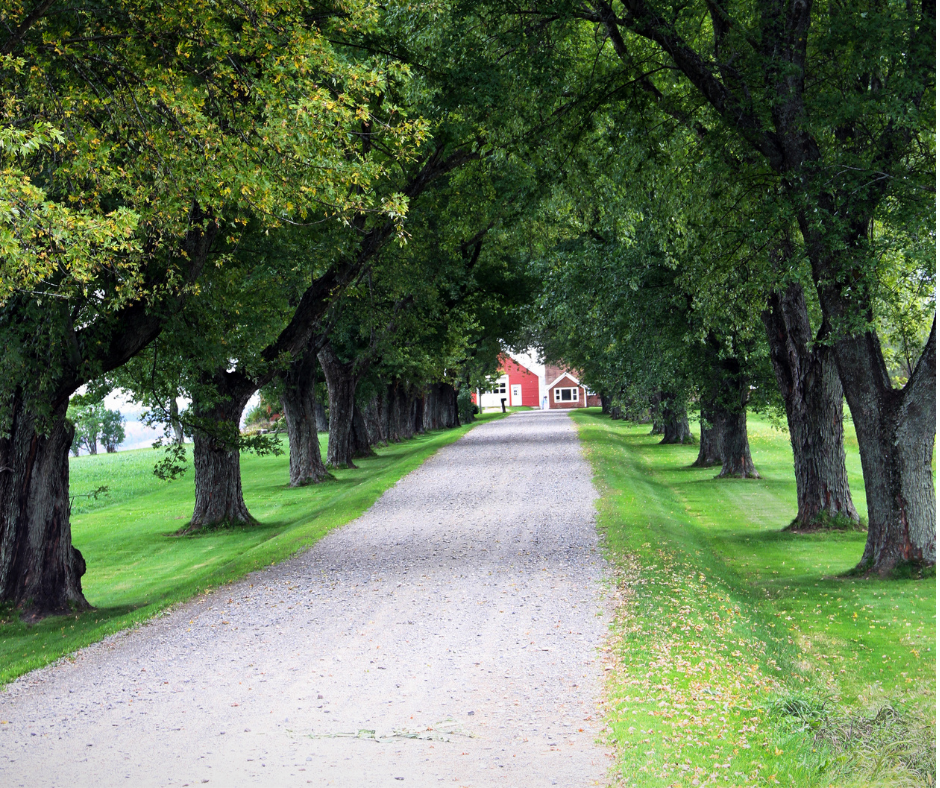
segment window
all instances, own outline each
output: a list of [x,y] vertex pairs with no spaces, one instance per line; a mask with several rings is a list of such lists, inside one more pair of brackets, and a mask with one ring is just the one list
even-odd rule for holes
[[554,402],[576,402],[579,400],[578,393],[578,388],[554,388]]
[[490,392],[494,394],[506,394],[507,389],[505,382],[499,382],[494,385]]

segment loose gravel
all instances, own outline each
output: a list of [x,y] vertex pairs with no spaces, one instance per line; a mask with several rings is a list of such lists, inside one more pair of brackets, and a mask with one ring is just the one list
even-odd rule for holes
[[0,699],[0,785],[78,788],[85,786],[370,786],[589,786],[604,784],[610,752],[599,743],[602,662],[599,654],[608,621],[601,582],[604,568],[593,523],[595,491],[570,418],[564,412],[532,411],[478,426],[396,484],[363,516],[287,562],[258,573],[12,683]]

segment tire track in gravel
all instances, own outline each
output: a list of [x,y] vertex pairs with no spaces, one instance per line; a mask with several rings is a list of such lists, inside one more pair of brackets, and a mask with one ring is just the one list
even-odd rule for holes
[[7,786],[181,786],[209,785],[346,786],[587,786],[604,784],[609,752],[600,745],[602,666],[599,654],[608,621],[600,582],[605,567],[595,534],[592,477],[566,412],[527,412],[479,426],[401,480],[358,520],[332,533],[304,554],[180,607],[142,627],[121,634],[11,684],[0,703],[0,784]]

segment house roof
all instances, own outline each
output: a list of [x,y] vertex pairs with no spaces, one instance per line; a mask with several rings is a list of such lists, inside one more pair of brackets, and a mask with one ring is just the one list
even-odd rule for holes
[[513,371],[519,371],[523,373],[537,377],[536,373],[531,370],[523,364],[505,353],[500,353],[500,370],[506,372],[512,367],[517,368]]
[[560,375],[552,382],[547,385],[547,388],[550,389],[556,386],[562,379],[566,377],[573,381],[578,386],[582,385],[577,378],[575,378],[570,372],[565,372]]

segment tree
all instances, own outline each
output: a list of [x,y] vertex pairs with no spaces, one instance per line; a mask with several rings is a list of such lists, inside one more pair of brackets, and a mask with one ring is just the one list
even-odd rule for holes
[[101,430],[104,413],[103,403],[99,403],[70,405],[66,416],[75,429],[71,448],[74,455],[78,456],[80,449],[84,448],[91,455],[97,455],[97,445]]
[[125,438],[125,432],[123,426],[123,417],[118,410],[106,410],[102,419],[101,432],[101,441],[108,453],[114,453]]
[[935,4],[871,3],[845,5],[798,2],[655,4],[646,0],[626,0],[616,8],[605,0],[593,0],[588,8],[543,4],[543,17],[569,25],[579,20],[605,30],[604,46],[618,59],[623,72],[665,117],[692,128],[735,166],[727,174],[739,183],[751,177],[765,181],[798,226],[842,384],[855,423],[865,479],[869,521],[868,540],[859,567],[886,573],[899,564],[934,565],[936,558],[936,509],[931,462],[935,430],[935,325],[905,386],[893,388],[874,320],[883,235],[877,231],[879,221],[912,224],[903,214],[915,215],[921,236],[935,225],[929,173],[934,171]]
[[[17,204],[16,220],[6,211],[1,232],[4,254],[0,307],[0,363],[5,371],[0,409],[0,485],[0,601],[18,606],[27,618],[87,607],[79,582],[85,563],[72,544],[68,518],[68,452],[73,432],[65,418],[69,396],[82,385],[120,367],[147,346],[194,292],[218,241],[232,246],[250,216],[274,226],[282,219],[369,209],[369,194],[349,186],[368,183],[379,174],[375,166],[357,155],[346,132],[362,127],[361,108],[383,88],[372,71],[338,57],[303,4],[212,6],[128,0],[107,6],[5,7],[0,82],[5,99],[0,120],[5,138],[23,140],[22,130],[33,129],[32,137],[2,156],[16,156],[16,188],[7,193]],[[350,25],[360,10],[349,8]]]
[[124,439],[123,418],[119,411],[106,409],[102,401],[86,402],[86,398],[76,397],[70,405],[66,416],[75,430],[71,449],[77,457],[81,446],[93,455],[97,454],[99,441],[108,453],[113,453]]

